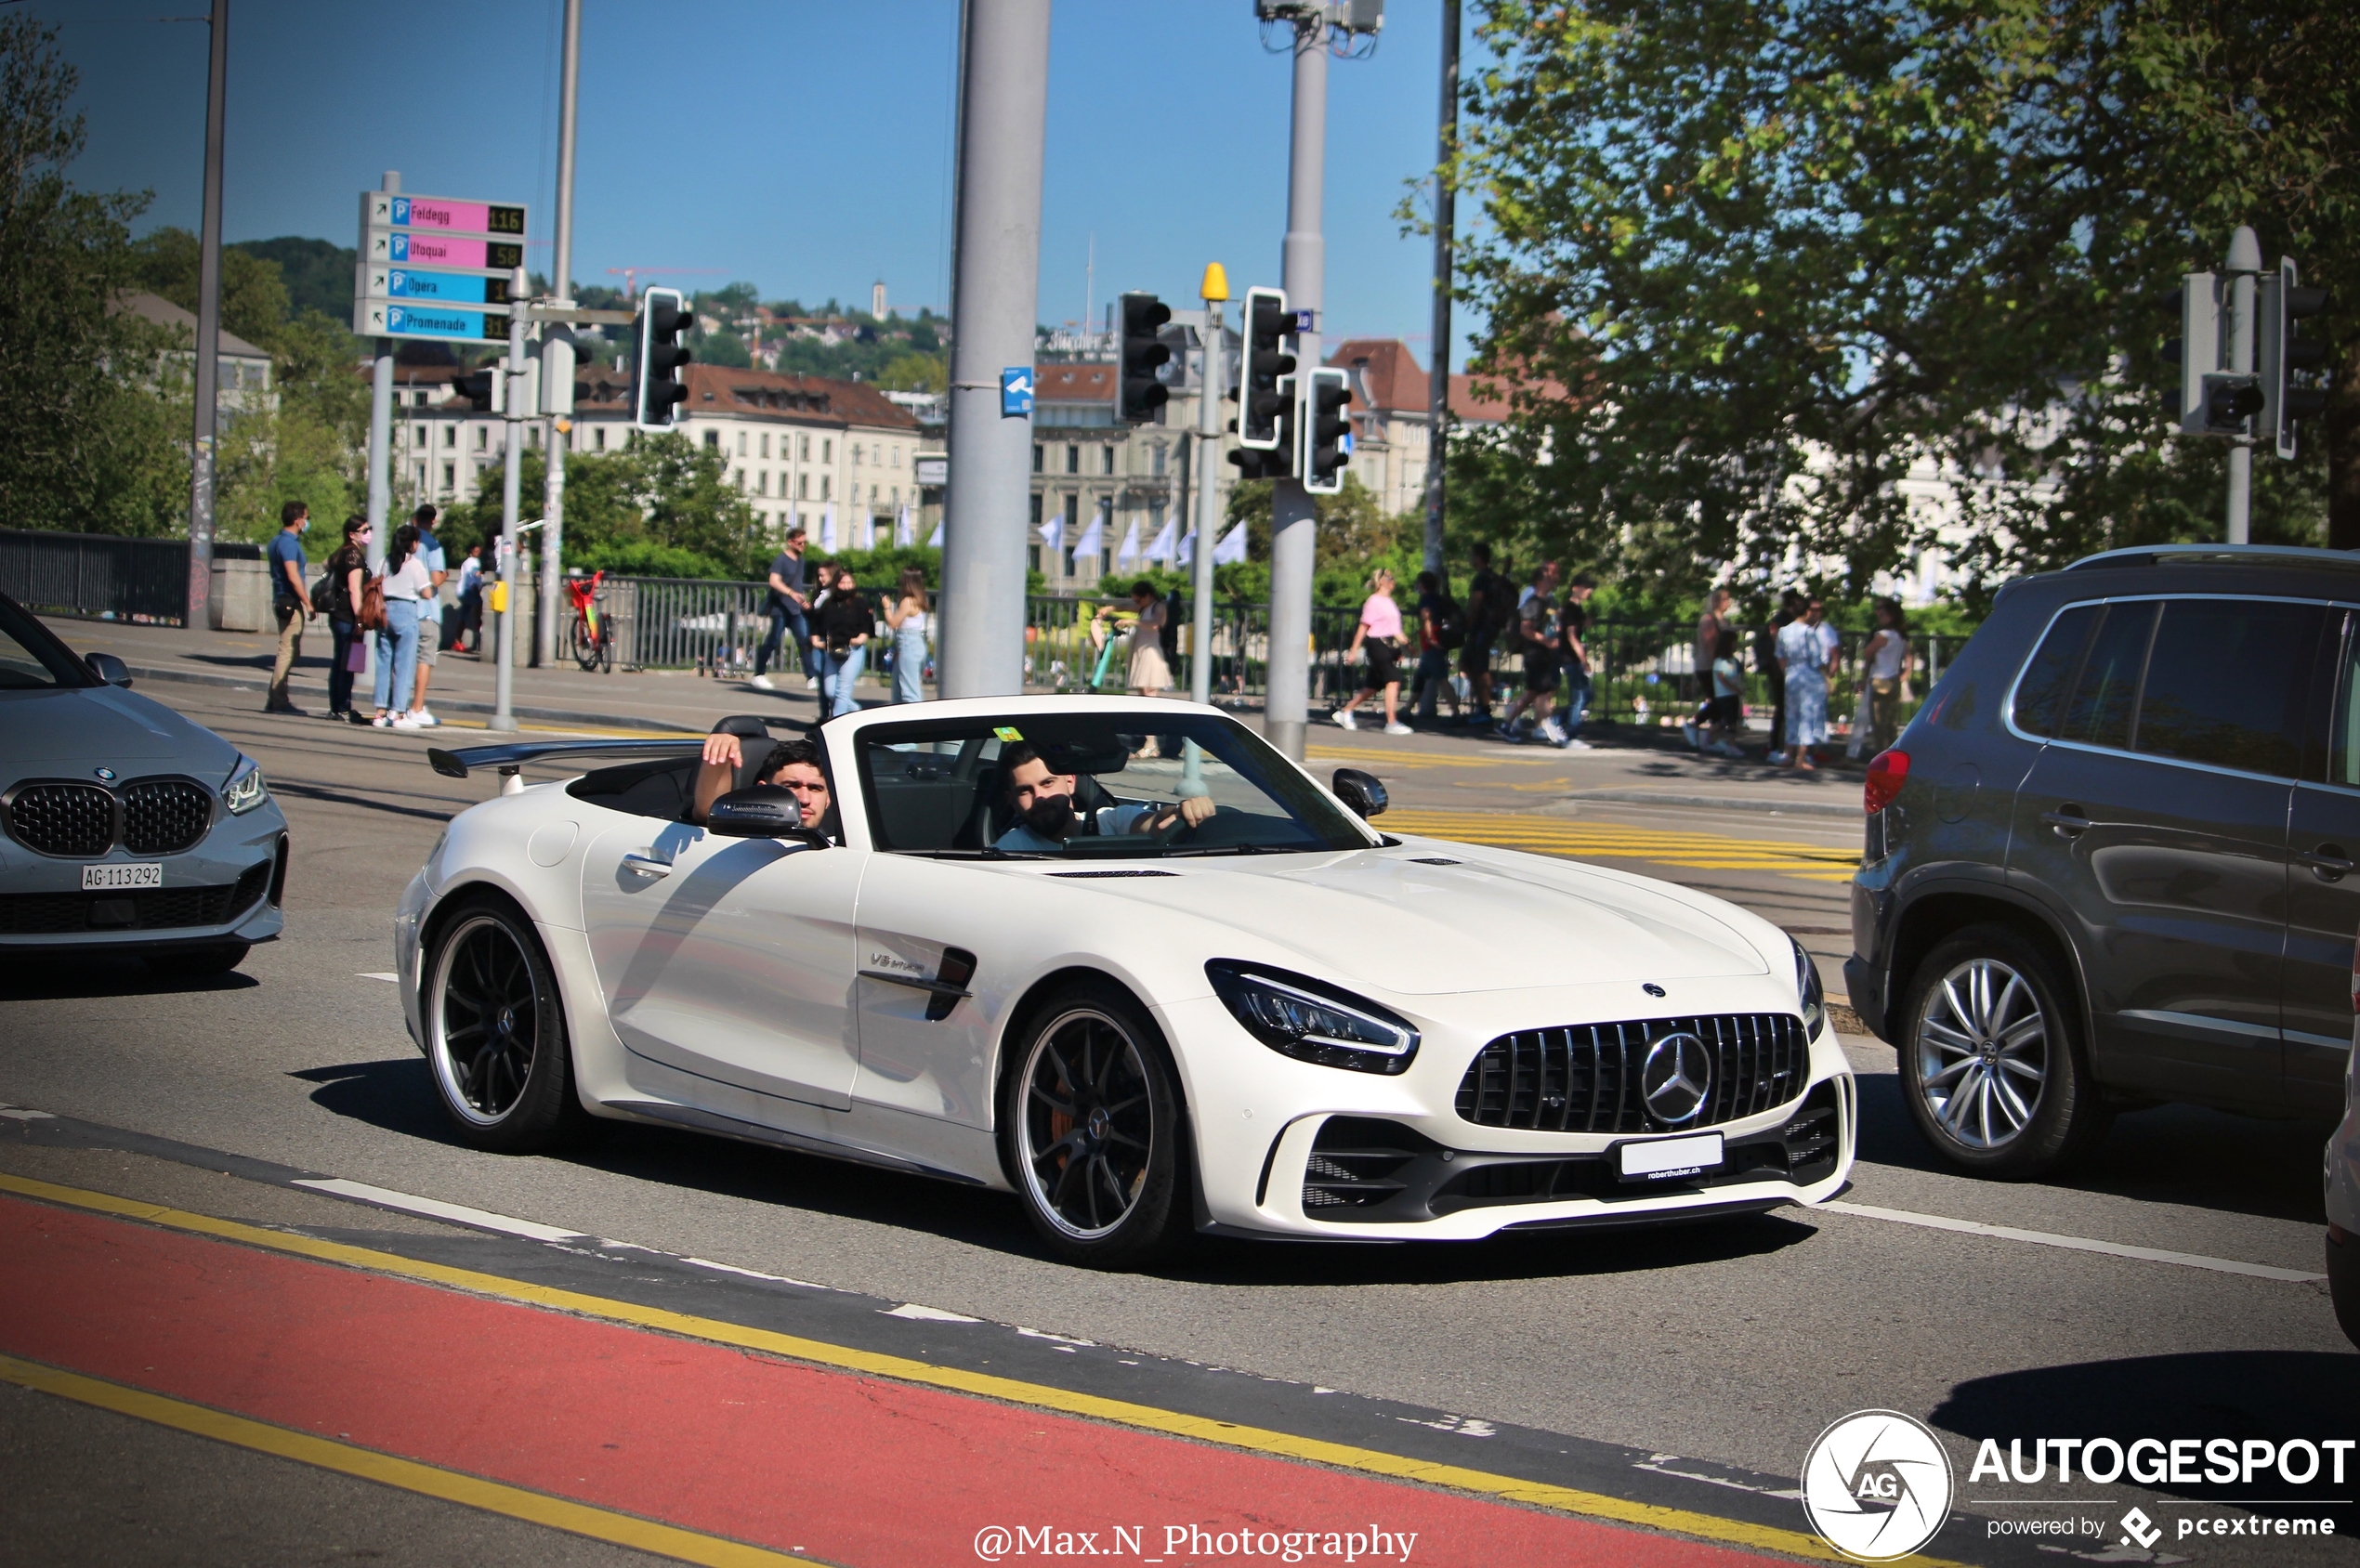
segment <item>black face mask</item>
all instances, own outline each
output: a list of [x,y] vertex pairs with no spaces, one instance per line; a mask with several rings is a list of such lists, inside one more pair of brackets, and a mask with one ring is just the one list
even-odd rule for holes
[[1061,842],[1071,834],[1077,824],[1070,795],[1035,796],[1030,806],[1022,813],[1023,820],[1037,832],[1047,838]]

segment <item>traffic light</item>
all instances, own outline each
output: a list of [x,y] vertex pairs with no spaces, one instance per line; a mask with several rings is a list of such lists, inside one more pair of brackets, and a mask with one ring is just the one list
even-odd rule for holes
[[1239,359],[1238,436],[1241,449],[1288,454],[1289,444],[1282,436],[1291,400],[1289,380],[1295,369],[1295,358],[1287,346],[1296,326],[1283,290],[1259,287],[1247,291],[1243,315],[1244,340]]
[[1169,388],[1156,377],[1156,369],[1171,360],[1171,349],[1159,339],[1159,332],[1171,319],[1172,311],[1154,294],[1132,291],[1121,295],[1117,372],[1120,421],[1125,424],[1149,423],[1157,419],[1157,411],[1169,400]]
[[503,374],[497,365],[454,378],[453,388],[458,395],[468,399],[473,412],[487,413],[503,412]]
[[1305,491],[1330,495],[1343,489],[1343,470],[1348,462],[1351,444],[1348,407],[1350,395],[1346,372],[1339,369],[1315,369],[1306,379],[1298,424],[1302,448],[1296,466]]
[[2257,302],[2258,361],[2262,399],[2256,433],[2274,438],[2278,457],[2292,460],[2297,454],[2296,425],[2302,419],[2316,419],[2325,412],[2327,393],[2324,388],[2295,386],[2289,383],[2292,372],[2320,369],[2327,360],[2327,346],[2324,342],[2294,336],[2300,320],[2321,313],[2328,304],[2326,290],[2300,286],[2295,261],[2282,257],[2275,276],[2262,279]]
[[668,431],[679,422],[675,408],[687,400],[688,392],[678,374],[693,355],[682,340],[694,326],[694,317],[676,290],[651,287],[643,292],[640,312],[635,325],[636,342],[632,377],[634,422],[639,430]]
[[2261,376],[2223,370],[2223,348],[2229,324],[2222,280],[2211,272],[2185,274],[2182,290],[2183,334],[2180,343],[2182,431],[2191,435],[2240,436],[2249,434],[2249,421],[2265,407]]

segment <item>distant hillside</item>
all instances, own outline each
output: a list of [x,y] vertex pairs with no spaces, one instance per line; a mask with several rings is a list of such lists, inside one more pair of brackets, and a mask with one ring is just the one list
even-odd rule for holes
[[352,316],[357,254],[354,249],[336,245],[325,240],[290,236],[257,242],[240,242],[229,247],[278,265],[295,315],[312,307],[347,323]]

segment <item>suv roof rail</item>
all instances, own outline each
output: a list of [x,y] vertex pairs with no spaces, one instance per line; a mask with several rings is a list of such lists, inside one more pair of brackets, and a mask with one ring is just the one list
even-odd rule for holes
[[2360,572],[2360,553],[2314,547],[2198,542],[2123,548],[2102,553],[2072,562],[2067,570],[2183,564],[2266,567],[2322,567]]

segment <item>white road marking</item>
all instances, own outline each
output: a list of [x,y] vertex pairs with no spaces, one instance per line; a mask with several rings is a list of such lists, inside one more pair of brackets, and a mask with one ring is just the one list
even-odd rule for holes
[[2310,1283],[2326,1279],[2326,1274],[2172,1251],[1961,1220],[1834,1200],[1816,1207],[1823,1210],[1926,1228],[2022,1242],[2285,1282]]
[[596,1238],[581,1233],[341,1179],[296,1179],[295,1185],[379,1206],[542,1242],[559,1243],[595,1242]]
[[368,978],[391,983],[399,984],[400,978],[397,973],[389,972],[363,972],[356,973],[356,977]]
[[0,1106],[0,1117],[21,1121],[30,1121],[43,1119],[56,1119],[53,1113],[13,1106]]
[[972,1316],[913,1303],[904,1303],[894,1308],[883,1311],[881,1314],[911,1320],[957,1323],[975,1323],[982,1320]]
[[[832,1290],[839,1288],[785,1276],[769,1274],[695,1257],[682,1256],[679,1261],[689,1265],[767,1282],[781,1283],[804,1288]],[[640,1248],[657,1256],[674,1256],[653,1248]],[[635,1246],[638,1244],[620,1244]]]

